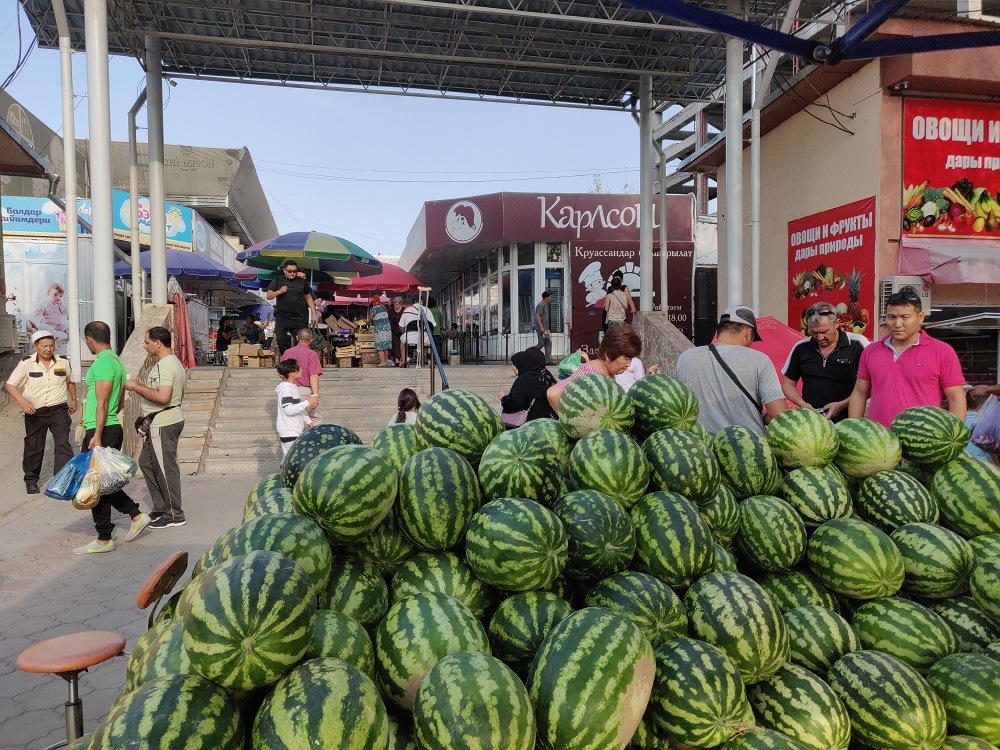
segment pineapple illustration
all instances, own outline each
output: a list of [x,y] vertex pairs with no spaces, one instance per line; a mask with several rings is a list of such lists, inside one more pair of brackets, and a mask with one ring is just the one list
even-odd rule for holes
[[849,276],[847,282],[849,297],[849,303],[847,311],[853,321],[859,320],[863,317],[859,302],[861,280],[863,275],[854,268]]

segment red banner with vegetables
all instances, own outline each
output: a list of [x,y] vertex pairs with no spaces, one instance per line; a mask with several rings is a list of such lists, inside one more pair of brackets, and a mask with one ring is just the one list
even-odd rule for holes
[[959,237],[982,238],[1000,237],[1000,105],[978,102],[906,98],[904,104],[903,157],[903,235],[952,238]]
[[788,229],[788,326],[806,333],[805,311],[816,302],[824,301],[833,304],[837,311],[839,324],[843,330],[865,335],[871,334],[875,328],[875,216],[876,198],[872,197],[788,222]]

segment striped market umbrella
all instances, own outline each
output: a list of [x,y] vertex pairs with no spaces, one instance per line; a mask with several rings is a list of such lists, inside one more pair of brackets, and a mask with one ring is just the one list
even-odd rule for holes
[[420,281],[408,272],[396,265],[384,262],[382,273],[365,277],[359,276],[352,279],[345,285],[333,284],[320,284],[317,288],[321,291],[328,289],[334,291],[342,291],[346,294],[361,292],[386,292],[415,293],[421,285]]
[[308,271],[322,271],[333,275],[350,277],[375,275],[382,272],[382,263],[359,246],[349,240],[319,232],[291,232],[259,243],[238,254],[236,259],[254,268],[271,269],[278,268],[285,259],[295,260],[301,269]]
[[[248,268],[235,273],[229,283],[234,286],[250,289],[265,289],[273,279],[282,276],[281,271],[273,268],[268,269]],[[349,276],[333,275],[320,271],[309,271],[307,278],[311,276],[311,283],[318,283],[322,282],[333,283],[349,284],[353,278]]]

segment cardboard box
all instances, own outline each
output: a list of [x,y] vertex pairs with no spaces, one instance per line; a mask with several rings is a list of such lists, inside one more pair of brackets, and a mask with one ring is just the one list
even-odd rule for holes
[[246,363],[245,367],[252,368],[259,368],[262,366],[260,358],[256,357],[246,357],[248,358],[243,358]]
[[242,359],[240,356],[236,355],[229,351],[227,359],[228,367],[239,368],[243,366]]
[[261,354],[261,344],[240,344],[240,354],[244,357],[259,357]]
[[360,353],[361,361],[362,365],[379,364],[379,357],[377,352],[373,351],[369,352],[367,351],[363,351]]
[[449,358],[449,365],[461,365],[461,354],[452,354]]
[[337,367],[345,367],[349,368],[354,366],[354,359],[351,357],[343,357],[337,359]]

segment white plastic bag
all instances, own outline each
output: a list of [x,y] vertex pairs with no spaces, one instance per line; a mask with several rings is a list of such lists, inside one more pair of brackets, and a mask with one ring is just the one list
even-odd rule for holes
[[107,447],[99,447],[94,449],[94,455],[100,470],[100,489],[101,495],[107,495],[122,489],[138,471],[138,463],[130,457],[113,448]]

